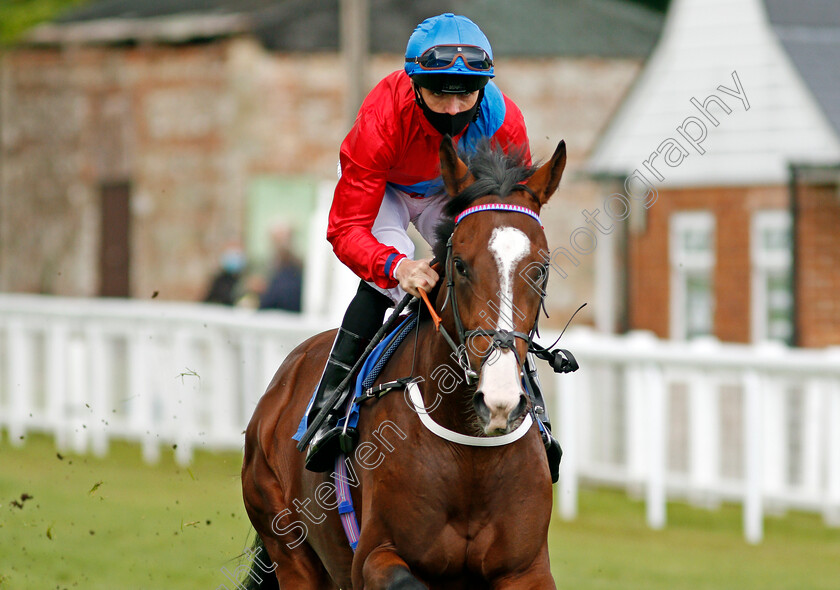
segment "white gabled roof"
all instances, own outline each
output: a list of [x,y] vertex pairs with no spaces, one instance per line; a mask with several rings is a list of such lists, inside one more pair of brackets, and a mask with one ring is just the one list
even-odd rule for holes
[[[777,184],[787,182],[789,162],[827,164],[840,162],[840,139],[795,69],[769,25],[762,0],[673,0],[659,44],[590,156],[586,167],[592,173],[624,177],[638,169],[662,186]],[[654,175],[643,164],[668,138],[676,140],[689,152],[677,165],[669,167],[660,154],[652,163],[665,179],[655,179]],[[708,134],[701,146],[706,151],[701,156],[676,129],[690,116],[703,122]],[[732,109],[728,115],[712,104],[709,109],[720,124],[715,128],[690,102],[692,97],[702,102],[714,93]],[[737,91],[736,75],[749,103],[749,110],[739,98],[718,90],[720,85]],[[691,122],[689,132],[701,132],[699,125]],[[679,161],[679,150],[672,150],[673,161]]]

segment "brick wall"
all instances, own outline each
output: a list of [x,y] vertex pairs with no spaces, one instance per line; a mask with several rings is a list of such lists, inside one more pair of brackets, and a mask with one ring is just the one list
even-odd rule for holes
[[628,329],[650,330],[663,339],[669,336],[669,292],[668,222],[671,212],[677,204],[673,201],[680,195],[670,196],[662,190],[658,199],[646,213],[644,232],[631,232],[628,241],[627,300]]
[[629,328],[650,330],[663,339],[670,336],[670,300],[669,221],[672,214],[681,211],[711,211],[715,218],[715,268],[713,274],[714,318],[714,335],[723,341],[750,342],[750,257],[749,246],[751,213],[759,209],[786,209],[788,201],[787,186],[768,186],[764,187],[712,187],[660,190],[658,199],[647,211],[645,227],[642,232],[632,232],[629,239],[628,268]]
[[840,193],[836,184],[814,186],[800,185],[797,190],[798,211],[796,232],[797,242],[796,281],[797,319],[799,331],[799,342],[800,346],[817,347],[840,344]]
[[3,61],[2,144],[3,163],[0,172],[0,286],[3,290],[92,296],[98,291],[99,222],[99,187],[104,181],[129,180],[132,187],[131,288],[132,296],[192,300],[200,298],[225,244],[243,237],[245,197],[249,179],[258,174],[307,174],[323,177],[334,173],[338,142],[341,138],[342,85],[324,82],[339,79],[336,61],[320,54],[294,59],[274,59],[247,39],[191,46],[93,47],[57,50],[23,49],[8,53]]
[[[597,310],[595,278],[597,249],[605,247],[607,238],[596,231],[598,244],[590,254],[577,254],[571,244],[571,238],[578,227],[593,228],[587,224],[582,212],[598,209],[603,212],[603,200],[613,192],[590,179],[583,170],[586,158],[638,73],[641,63],[635,60],[612,60],[593,58],[498,61],[496,84],[521,107],[527,125],[534,159],[544,162],[552,155],[560,139],[566,139],[568,162],[559,189],[541,212],[550,250],[563,247],[576,254],[580,265],[563,264],[568,276],[564,279],[556,272],[551,274],[548,288],[547,307],[551,318],[544,324],[562,328],[573,312],[585,301],[589,305],[574,319],[574,325],[592,324]],[[601,213],[600,219],[607,227],[610,221]],[[616,239],[618,234],[614,233],[608,239]]]

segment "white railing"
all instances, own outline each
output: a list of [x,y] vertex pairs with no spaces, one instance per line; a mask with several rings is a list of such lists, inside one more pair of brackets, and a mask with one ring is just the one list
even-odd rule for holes
[[[556,430],[564,449],[557,503],[561,516],[573,519],[577,510],[577,487],[580,479],[622,486],[646,497],[648,523],[656,529],[666,525],[665,498],[680,498],[711,508],[726,500],[744,503],[744,532],[749,542],[761,540],[763,512],[792,508],[823,513],[827,524],[840,525],[840,349],[800,350],[768,345],[756,347],[704,341],[685,343],[661,341],[642,333],[615,338],[580,329],[563,336],[562,347],[572,349],[582,366],[576,374],[554,376],[540,367]],[[298,344],[336,321],[276,312],[261,312],[194,304],[0,295],[0,426],[17,445],[29,430],[51,432],[59,449],[105,454],[111,439],[137,440],[147,461],[157,460],[162,448],[174,446],[177,461],[188,463],[195,448],[241,449],[244,429],[258,400],[283,358]],[[551,342],[556,335],[544,334],[543,342]]]
[[576,374],[556,376],[558,398],[553,411],[564,453],[558,501],[561,517],[572,518],[576,515],[578,477],[619,485],[645,496],[648,526],[661,529],[666,523],[665,498],[681,497],[702,506],[713,507],[726,500],[744,504],[744,535],[750,543],[762,540],[764,512],[796,509],[821,512],[827,524],[840,526],[840,349],[817,350],[791,349],[772,343],[755,346],[722,344],[710,339],[686,342],[661,341],[644,332],[613,338],[582,330],[563,338],[563,347],[573,350],[582,367]]
[[235,449],[243,447],[242,432],[266,386],[286,355],[304,339],[331,326],[310,317],[280,312],[260,312],[209,305],[4,295],[0,297],[0,427],[7,428],[11,442],[18,443],[29,428],[53,433],[58,447],[104,454],[112,437],[140,442],[146,460],[157,460],[162,446],[175,446],[176,459],[182,463],[190,462],[194,448]]

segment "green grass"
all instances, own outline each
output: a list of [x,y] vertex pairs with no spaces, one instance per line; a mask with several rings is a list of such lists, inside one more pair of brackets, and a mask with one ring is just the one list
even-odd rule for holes
[[754,547],[743,540],[742,512],[739,506],[725,505],[720,510],[710,511],[675,503],[668,504],[668,525],[663,531],[652,531],[645,524],[643,502],[629,500],[622,491],[592,490],[580,494],[580,517],[574,522],[553,522],[550,536],[552,568],[559,588],[604,589],[720,590],[725,589],[798,590],[839,589],[840,585],[840,530],[827,528],[818,515],[795,513],[765,519],[765,540]]
[[[234,569],[239,563],[234,559],[247,542],[250,528],[242,506],[238,477],[240,453],[198,454],[188,470],[175,465],[170,451],[157,466],[143,464],[138,446],[116,443],[105,460],[68,454],[59,459],[50,438],[29,435],[21,449],[0,441],[0,590],[65,588],[106,589],[214,589],[228,582],[220,568]],[[667,529],[653,532],[644,525],[644,505],[616,491],[583,489],[580,496],[580,517],[574,522],[553,521],[550,535],[553,571],[559,588],[672,590],[737,589],[840,589],[840,530],[826,528],[818,516],[795,513],[766,519],[764,543],[751,547],[742,540],[740,508],[728,505],[714,512],[669,503]],[[13,505],[23,493],[33,496],[19,508]]]
[[[245,547],[250,527],[241,499],[239,477],[240,453],[217,454],[198,453],[188,470],[176,465],[169,451],[157,466],[148,466],[141,460],[139,447],[122,443],[113,444],[107,458],[81,457],[66,453],[60,461],[50,438],[28,435],[22,449],[11,448],[7,442],[0,443],[0,580],[1,590],[63,588],[106,589],[215,589],[227,581],[219,568],[234,569],[238,562],[231,560]],[[10,504],[23,494],[33,496],[20,509]]]

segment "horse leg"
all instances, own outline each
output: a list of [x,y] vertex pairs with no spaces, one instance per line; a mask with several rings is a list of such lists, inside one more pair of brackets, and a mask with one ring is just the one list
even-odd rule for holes
[[333,582],[318,557],[306,543],[289,552],[282,542],[274,536],[269,536],[267,540],[263,537],[269,556],[272,560],[272,567],[276,565],[274,572],[280,590],[296,590],[300,589],[323,590],[337,590],[338,588]]
[[[265,585],[258,587],[301,590],[337,590],[337,586],[332,581],[319,557],[305,540],[307,529],[293,525],[277,530],[281,521],[280,515],[293,513],[285,505],[281,489],[277,482],[262,473],[265,467],[264,463],[260,463],[258,468],[251,472],[246,472],[249,477],[243,477],[243,495],[248,516],[262,541],[270,559],[268,564],[261,560],[261,572],[272,571],[277,580],[278,586]],[[263,474],[263,478],[251,477],[255,472]],[[251,569],[264,579],[267,575]],[[302,535],[288,534],[298,530]],[[256,484],[257,480],[261,481],[260,485]]]
[[406,562],[390,548],[378,547],[368,554],[361,569],[361,580],[358,580],[357,572],[354,567],[354,587],[370,590],[428,590],[427,586],[420,582],[416,577],[412,575]]
[[492,590],[555,590],[556,586],[550,570],[547,545],[543,547],[539,556],[525,572],[515,575],[507,576],[499,580],[495,580],[490,586]]
[[512,578],[507,578],[501,581],[494,582],[491,586],[491,590],[552,590],[556,589],[555,583],[550,573],[540,573],[536,574],[526,574]]

